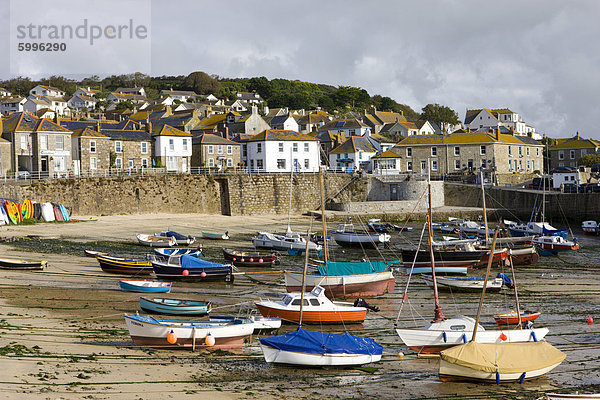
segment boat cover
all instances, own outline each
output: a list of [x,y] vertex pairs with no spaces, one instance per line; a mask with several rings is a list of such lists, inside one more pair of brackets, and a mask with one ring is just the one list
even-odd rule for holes
[[359,337],[351,335],[347,332],[343,334],[339,334],[327,333],[303,330],[301,326],[297,330],[286,334],[270,337],[260,338],[260,343],[283,351],[298,352],[316,354],[341,354],[339,353],[352,354],[381,355],[383,347],[370,338]]
[[190,255],[185,254],[181,256],[181,267],[184,269],[205,268],[203,269],[210,268],[224,268],[225,266],[224,264],[216,263],[207,261]]
[[450,363],[470,368],[475,370],[493,373],[497,372],[505,374],[518,373],[533,371],[552,366],[563,361],[567,357],[564,353],[545,341],[533,342],[495,343],[484,343],[472,342],[452,347],[441,352],[441,358]]
[[318,271],[320,275],[346,275],[363,274],[383,272],[389,265],[401,263],[398,259],[393,261],[387,262],[335,262],[327,261],[327,263],[318,267]]
[[161,232],[161,236],[169,237],[173,237],[177,240],[185,240],[189,238],[189,236],[184,235],[174,231],[168,230],[169,231]]

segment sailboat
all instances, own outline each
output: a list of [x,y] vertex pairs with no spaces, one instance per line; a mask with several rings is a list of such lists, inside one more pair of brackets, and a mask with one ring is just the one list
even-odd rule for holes
[[[260,346],[266,362],[307,366],[348,366],[359,365],[379,361],[382,356],[383,347],[371,339],[352,335],[347,332],[343,334],[326,333],[304,330],[302,327],[305,286],[303,281],[300,303],[299,325],[297,330],[286,334],[269,337],[259,338]],[[309,251],[308,246],[305,250],[304,275],[306,275]]]
[[[545,374],[555,368],[566,358],[565,354],[545,341],[516,343],[497,342],[493,343],[478,343],[477,331],[486,287],[484,285],[479,304],[477,318],[474,327],[471,342],[445,350],[440,353],[439,377],[443,381],[494,381],[498,383],[515,381],[522,382],[526,379],[532,379]],[[491,261],[489,261],[486,273],[486,280],[490,275]],[[492,253],[496,243],[497,232],[492,243]]]
[[[434,301],[434,318],[431,323],[422,328],[396,328],[397,333],[406,346],[419,353],[437,353],[447,348],[469,342],[472,338],[472,333],[476,328],[482,332],[477,338],[478,342],[487,343],[494,343],[503,341],[510,342],[516,342],[537,341],[543,338],[548,332],[548,328],[524,329],[514,329],[487,331],[472,318],[465,316],[446,318],[443,314],[439,301],[435,266],[437,261],[434,257],[432,227],[431,196],[431,188],[429,183],[429,202],[427,220],[431,269],[431,277],[433,281]],[[406,292],[400,306],[400,311],[407,298]],[[496,229],[493,246],[495,249],[495,242],[499,230]],[[411,273],[407,282],[406,291],[409,285]],[[491,265],[492,258],[490,258],[487,265]]]
[[[296,292],[300,290],[303,282],[305,282],[306,288],[310,290],[317,286],[323,287],[327,296],[331,298],[345,299],[355,297],[373,297],[393,292],[395,284],[395,279],[392,273],[390,266],[400,261],[378,262],[364,261],[352,262],[333,262],[328,260],[327,241],[324,240],[323,249],[324,263],[313,267],[310,273],[304,274],[296,272],[285,272],[286,291],[291,292]],[[323,232],[325,238],[327,233],[325,210],[323,173],[321,169],[319,176],[320,180],[320,190]]]

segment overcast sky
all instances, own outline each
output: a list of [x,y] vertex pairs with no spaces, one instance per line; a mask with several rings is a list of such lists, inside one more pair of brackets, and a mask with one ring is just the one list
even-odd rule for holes
[[[185,75],[197,69],[224,77],[265,76],[270,79],[279,77],[335,85],[350,85],[364,88],[371,94],[388,96],[419,111],[427,103],[438,103],[453,108],[464,121],[465,109],[508,107],[522,115],[525,122],[551,137],[573,136],[578,130],[583,137],[600,138],[600,131],[596,126],[600,110],[600,53],[596,41],[600,39],[600,0],[553,0],[492,2],[476,0],[401,1],[397,0],[359,1],[354,0],[284,1],[221,0],[217,1],[180,0],[175,2],[151,1],[152,69],[142,72],[152,75]],[[9,0],[0,0],[0,54],[9,54]],[[0,57],[0,80],[11,77],[8,57]]]

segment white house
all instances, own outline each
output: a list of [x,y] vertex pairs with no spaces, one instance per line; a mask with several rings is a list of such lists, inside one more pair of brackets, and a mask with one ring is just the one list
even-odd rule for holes
[[127,94],[139,95],[145,97],[147,97],[146,93],[144,88],[142,87],[128,88],[120,87],[115,90],[116,93]]
[[10,93],[7,89],[0,87],[0,97],[7,97],[11,96],[11,91]]
[[272,129],[277,130],[286,130],[299,132],[299,125],[295,119],[289,114],[284,115],[278,115],[271,118],[268,122]]
[[95,108],[97,101],[94,97],[91,97],[80,94],[75,94],[72,98],[67,101],[67,106],[73,109],[82,110],[80,109],[92,110]]
[[490,128],[494,128],[505,127],[517,135],[526,136],[530,136],[534,139],[538,140],[542,139],[541,135],[536,133],[535,128],[525,123],[522,118],[518,113],[514,112],[507,108],[502,109],[475,109],[466,111],[464,127],[475,131]]
[[168,171],[188,173],[191,164],[192,148],[192,135],[168,125],[163,125],[160,130],[152,134],[154,141],[154,157],[161,160]]
[[73,94],[73,96],[77,95],[81,95],[89,97],[93,97],[97,94],[101,92],[100,91],[96,89],[92,89],[89,87],[80,87],[76,89],[76,90]]
[[190,99],[195,100],[197,96],[196,92],[190,91],[180,91],[174,90],[170,89],[172,90],[161,90],[160,95],[162,97],[169,97],[173,99],[174,100],[178,100],[182,102],[187,102],[189,98]]
[[324,131],[330,131],[335,132],[338,136],[342,135],[346,138],[349,138],[353,136],[369,136],[372,132],[370,127],[361,121],[355,118],[351,119],[343,120],[333,120],[324,124],[324,125],[319,128],[319,132]]
[[248,139],[246,146],[246,164],[251,171],[264,172],[291,172],[293,167],[294,172],[318,172],[320,164],[320,150],[319,140],[310,136],[293,131],[283,130],[266,130]]
[[22,97],[8,97],[0,99],[0,113],[3,115],[7,115],[12,113],[24,111],[24,105],[27,99]]
[[64,98],[60,97],[44,96],[40,97],[35,95],[30,95],[26,101],[23,106],[24,111],[26,111],[35,114],[40,110],[44,108],[47,108],[53,111],[59,115],[68,115],[69,113],[67,103]]
[[253,104],[257,105],[264,102],[264,100],[258,93],[254,92],[234,92],[236,96],[236,99],[241,101],[249,105],[253,105]]
[[106,97],[106,101],[110,103],[118,103],[124,101],[130,101],[135,104],[142,104],[148,101],[144,95],[114,92],[112,92]]
[[397,174],[402,172],[402,157],[397,154],[391,150],[387,150],[387,151],[372,157],[371,160],[373,164],[372,169],[373,173],[382,175],[387,174]]
[[371,170],[371,159],[377,152],[377,150],[369,138],[361,136],[353,136],[329,152],[329,156],[330,166],[335,169],[344,171],[365,170]]
[[42,85],[37,85],[37,86],[30,90],[29,94],[31,95],[38,96],[63,97],[66,93],[60,89],[54,87]]

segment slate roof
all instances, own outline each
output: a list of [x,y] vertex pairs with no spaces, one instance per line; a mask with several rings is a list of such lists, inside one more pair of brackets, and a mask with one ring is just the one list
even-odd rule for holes
[[137,88],[139,87],[133,88],[128,88],[120,87],[116,89],[115,92],[120,93],[133,94],[137,94],[143,88]]
[[142,125],[134,121],[128,120],[120,121],[100,120],[80,121],[60,120],[60,125],[72,131],[83,128],[88,127],[95,130],[99,121],[101,129],[133,130],[139,130]]
[[85,101],[87,101],[95,103],[98,101],[96,98],[79,94],[76,95],[72,97],[77,97]]
[[322,130],[334,130],[338,129],[361,128],[368,128],[368,125],[367,125],[355,118],[344,120],[333,120],[328,122],[319,129]]
[[87,127],[83,128],[80,128],[73,131],[72,137],[85,137],[104,138],[110,138],[100,132],[99,132],[94,129]]
[[371,134],[370,138],[380,143],[396,143],[397,141],[386,136],[385,136],[378,134]]
[[269,130],[265,130],[260,133],[255,135],[247,140],[253,142],[258,141],[317,141],[319,140],[308,135],[302,134],[298,132],[289,130],[278,130],[273,129]]
[[390,149],[378,155],[372,157],[372,159],[389,159],[400,158],[402,157]]
[[171,95],[182,96],[198,96],[195,92],[191,91],[187,91],[169,90],[161,90],[161,94]]
[[377,121],[377,124],[381,124],[397,122],[407,122],[406,118],[401,114],[396,112],[386,111],[382,111],[374,110],[365,116],[370,116],[370,121]]
[[471,123],[476,117],[481,112],[485,110],[486,111],[490,113],[494,118],[498,119],[499,114],[513,113],[514,112],[507,108],[496,109],[492,109],[482,108],[484,109],[479,109],[467,110],[466,112],[464,124],[467,125]]
[[593,148],[600,147],[600,141],[592,139],[583,139],[576,135],[575,137],[563,139],[558,139],[556,144],[549,147],[550,150],[570,149],[583,148]]
[[142,101],[146,101],[147,100],[145,96],[137,94],[127,93],[112,92],[111,94],[117,98],[117,99],[124,100]]
[[182,127],[190,121],[193,117],[190,113],[182,116],[170,116],[162,118],[150,119],[150,121],[153,125],[153,130],[157,130],[164,125],[168,125],[172,127]]
[[227,116],[226,114],[216,114],[202,119],[199,124],[197,128],[198,129],[211,129],[213,128],[220,123],[222,123],[226,120]]
[[[409,145],[441,145],[464,144],[470,144],[501,143],[521,145],[525,144],[534,145],[542,145],[533,139],[527,137],[523,137],[504,134],[499,134],[499,139],[497,140],[494,133],[454,133],[449,135],[413,135],[406,138],[399,142],[398,145],[402,146]],[[521,140],[526,138],[527,142]]]
[[26,98],[22,97],[6,97],[0,99],[0,102],[6,104],[19,103]]
[[192,142],[194,144],[202,144],[200,145],[208,144],[212,144],[235,145],[239,147],[240,143],[230,140],[214,134],[205,133],[200,135],[193,137]]
[[152,136],[172,136],[187,137],[191,137],[192,135],[190,134],[175,128],[168,125],[163,125],[161,129],[159,131],[152,133]]
[[245,92],[236,92],[236,98],[243,101],[256,100],[260,101],[264,101],[261,96],[255,93]]
[[272,126],[276,126],[283,125],[291,116],[288,114],[284,114],[286,115],[279,115],[272,117],[268,123]]
[[3,132],[46,132],[67,133],[71,133],[71,130],[64,128],[48,119],[40,118],[28,112],[18,112],[11,115],[4,119],[3,124]]
[[352,136],[344,142],[332,150],[331,150],[329,154],[348,153],[354,153],[359,151],[375,153],[378,151],[366,137],[362,136]]
[[128,130],[106,129],[101,129],[101,133],[109,137],[114,140],[133,141],[152,141],[151,136],[149,132],[138,130]]
[[38,85],[41,87],[47,90],[52,91],[64,92],[62,93],[66,92],[65,91],[61,89],[55,87],[43,85]]

